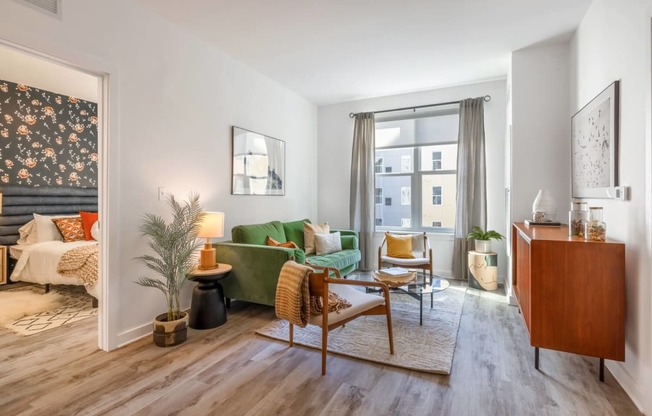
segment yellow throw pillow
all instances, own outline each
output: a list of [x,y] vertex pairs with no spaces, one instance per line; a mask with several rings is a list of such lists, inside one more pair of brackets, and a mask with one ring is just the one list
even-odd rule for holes
[[304,235],[304,248],[305,254],[315,254],[316,252],[314,234],[326,234],[330,233],[330,229],[328,223],[321,224],[317,224],[303,223]]
[[400,258],[414,258],[414,255],[412,253],[412,235],[394,235],[387,232],[385,233],[387,245],[387,256],[391,257]]

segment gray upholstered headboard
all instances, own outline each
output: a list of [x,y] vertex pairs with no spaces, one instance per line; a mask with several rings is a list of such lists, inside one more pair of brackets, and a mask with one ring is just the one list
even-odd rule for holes
[[48,215],[55,215],[64,214],[77,215],[79,211],[89,211],[96,212],[98,208],[97,188],[44,187],[5,186],[0,188],[2,195],[2,214],[0,214],[0,245],[14,245],[19,238],[18,229],[29,221],[33,219],[33,213]]

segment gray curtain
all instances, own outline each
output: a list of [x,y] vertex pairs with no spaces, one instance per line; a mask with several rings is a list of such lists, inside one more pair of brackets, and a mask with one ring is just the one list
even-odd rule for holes
[[474,225],[486,229],[487,220],[486,207],[486,171],[483,97],[461,100],[460,105],[457,167],[457,190],[456,215],[452,271],[455,278],[465,279],[467,275],[468,260],[467,255],[472,243],[466,241],[466,236]]
[[374,182],[375,142],[375,122],[374,113],[360,113],[356,115],[354,128],[351,170],[350,201],[350,228],[359,232],[359,244],[362,258],[360,268],[367,271],[374,267],[374,254],[375,248],[373,242],[374,229],[375,225],[374,198],[375,186]]

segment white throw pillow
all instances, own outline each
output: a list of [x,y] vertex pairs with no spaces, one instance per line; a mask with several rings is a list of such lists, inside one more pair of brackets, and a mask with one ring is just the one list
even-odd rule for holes
[[304,235],[304,248],[305,254],[315,254],[315,234],[328,234],[330,230],[328,223],[321,224],[317,224],[303,223]]
[[315,240],[316,254],[321,255],[342,251],[341,239],[340,232],[335,232],[328,234],[315,234],[314,236]]
[[92,226],[91,229],[91,235],[95,241],[99,241],[100,236],[99,221],[95,221]]
[[63,241],[63,238],[56,225],[51,220],[57,218],[75,217],[79,217],[79,215],[60,215],[52,216],[42,215],[34,213],[33,214],[36,225],[36,229],[37,237],[38,242],[55,241]]
[[38,242],[38,239],[35,220],[31,220],[18,229],[20,237],[17,241],[17,244],[24,245],[28,244],[32,244]]

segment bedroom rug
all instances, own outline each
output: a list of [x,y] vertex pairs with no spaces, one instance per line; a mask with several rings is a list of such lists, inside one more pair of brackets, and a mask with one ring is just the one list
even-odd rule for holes
[[[2,319],[2,313],[0,313],[0,326],[21,335],[33,335],[68,324],[92,317],[96,317],[98,312],[97,308],[92,308],[92,298],[82,286],[56,286],[52,288],[50,293],[44,294],[42,286],[24,286],[16,289],[4,290],[0,293],[0,311],[5,310],[5,306],[18,304],[22,305],[17,308],[13,306],[11,308],[20,313],[14,313],[13,320],[7,315],[6,319]],[[33,307],[35,303],[41,305],[37,308]]]
[[[419,326],[419,302],[405,294],[391,293],[391,304],[395,354],[390,355],[385,315],[360,317],[330,332],[328,336],[328,352],[334,353],[369,361],[424,372],[442,374],[450,374],[460,320],[465,297],[466,287],[452,287],[434,294],[434,306],[431,310],[429,296],[424,297],[423,318],[423,325]],[[294,327],[294,343],[321,350],[321,327],[309,325],[305,328]],[[287,321],[278,319],[255,331],[260,335],[287,342],[289,330]]]

